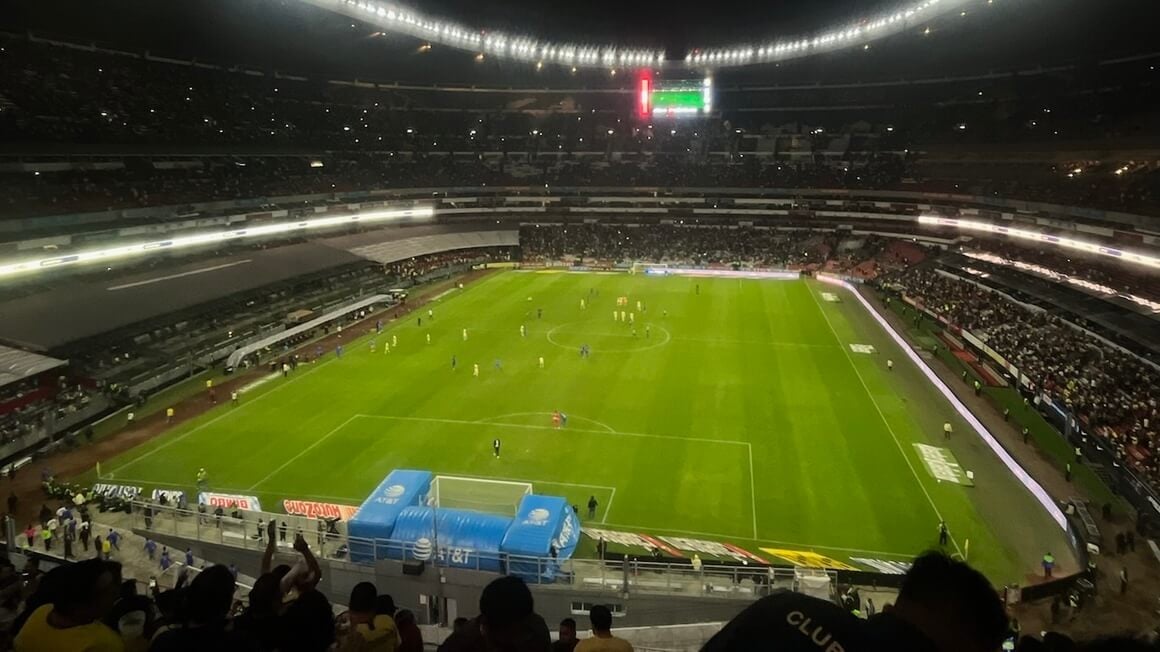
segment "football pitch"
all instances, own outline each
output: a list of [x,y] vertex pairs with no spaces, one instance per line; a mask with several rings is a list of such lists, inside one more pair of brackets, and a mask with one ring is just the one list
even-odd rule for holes
[[[439,474],[531,482],[537,493],[562,495],[582,509],[592,495],[600,504],[588,527],[729,542],[769,559],[768,549],[815,552],[858,566],[854,559],[905,560],[936,545],[940,517],[951,526],[951,553],[966,555],[996,581],[1020,581],[1048,545],[1063,551],[1060,531],[858,303],[844,291],[810,280],[750,280],[506,270],[443,297],[426,307],[374,336],[352,332],[341,359],[329,350],[321,360],[247,391],[237,406],[225,404],[103,465],[109,481],[158,488],[193,488],[196,470],[206,467],[211,491],[259,496],[267,510],[277,510],[284,498],[358,505],[393,468],[425,469]],[[567,426],[556,430],[550,418],[557,409],[567,415]],[[951,421],[957,434],[948,442],[942,435],[942,423]],[[636,314],[632,324],[620,320],[620,310]],[[502,440],[501,456],[493,456],[492,441]],[[974,487],[965,477],[964,469],[975,471]]]

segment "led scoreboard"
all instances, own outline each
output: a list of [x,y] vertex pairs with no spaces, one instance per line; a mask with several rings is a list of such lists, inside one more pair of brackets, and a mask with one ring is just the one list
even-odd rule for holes
[[712,79],[671,81],[667,80],[655,80],[650,76],[642,76],[637,82],[637,112],[643,118],[662,117],[699,116],[711,113],[713,104]]

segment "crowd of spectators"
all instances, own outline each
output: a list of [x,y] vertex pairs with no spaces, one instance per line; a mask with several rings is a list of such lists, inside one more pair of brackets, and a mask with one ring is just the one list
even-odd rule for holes
[[29,379],[18,384],[15,390],[5,389],[7,398],[0,400],[3,412],[0,416],[0,444],[8,443],[21,437],[35,433],[50,422],[62,419],[84,408],[92,399],[92,391],[83,385],[69,382],[63,376],[54,383],[44,386],[39,379]]
[[[413,612],[397,607],[392,597],[369,582],[357,583],[350,592],[347,609],[339,611],[317,587],[322,573],[304,540],[298,538],[293,547],[301,555],[294,565],[270,566],[270,553],[263,558],[263,572],[247,595],[241,594],[233,566],[211,565],[195,573],[183,567],[174,589],[141,591],[119,563],[97,556],[42,572],[34,559],[19,574],[9,559],[0,559],[0,622],[17,652],[56,652],[61,650],[178,652],[212,650],[223,652],[423,652],[425,643]],[[936,552],[918,557],[903,579],[897,598],[881,610],[833,602],[782,589],[756,601],[731,620],[702,647],[702,652],[747,652],[755,649],[814,650],[818,638],[830,648],[855,652],[887,650],[959,650],[970,652],[1003,649],[1031,652],[1042,650],[1117,650],[1125,652],[1154,649],[1142,639],[1123,637],[1078,644],[1056,632],[1020,636],[1018,623],[1009,617],[994,587],[976,570]],[[590,607],[588,615],[589,635],[579,638],[575,619],[563,618],[555,642],[527,584],[515,576],[500,576],[481,589],[476,617],[456,619],[451,633],[438,646],[438,652],[633,652],[633,644],[614,633],[612,611],[602,603]]]
[[[7,191],[0,212],[20,216],[382,187],[414,187],[511,183],[931,189],[1131,210],[1153,209],[1160,194],[1160,171],[1148,162],[1082,162],[1079,175],[1069,166],[979,163],[958,168],[924,164],[918,152],[948,136],[977,138],[992,133],[1032,139],[1064,128],[1068,137],[1081,138],[1084,119],[1062,127],[1070,106],[1061,102],[1044,114],[1042,97],[977,90],[978,80],[942,85],[906,85],[890,90],[889,99],[908,105],[920,103],[928,110],[892,112],[889,119],[857,107],[882,102],[877,86],[836,88],[817,98],[806,90],[742,93],[735,103],[747,113],[666,124],[634,123],[618,93],[588,93],[582,101],[557,93],[446,93],[388,86],[362,87],[298,78],[248,74],[230,66],[212,69],[0,35],[0,141],[21,143],[25,152],[45,151],[45,156],[15,157],[2,178]],[[499,163],[429,161],[422,154],[522,153],[534,173],[516,172]],[[779,117],[752,112],[766,105],[783,109],[796,95],[807,107],[849,103],[838,123],[830,112]],[[82,144],[143,147],[145,156],[74,158],[68,147]],[[940,102],[908,96],[914,92],[946,95],[954,117],[939,115]],[[235,158],[179,157],[189,147],[227,153]],[[1105,110],[1094,136],[1117,134]],[[309,167],[323,152],[340,153],[321,167]],[[245,156],[247,151],[296,154],[285,158]],[[978,106],[976,92],[1003,110]],[[709,164],[709,152],[726,157]],[[983,129],[984,121],[1007,124]],[[569,158],[582,153],[593,163]],[[38,159],[51,164],[39,172]]]
[[507,262],[513,259],[514,251],[506,246],[444,252],[414,257],[388,264],[386,273],[399,281],[416,282],[435,271],[488,262]]
[[796,230],[695,224],[652,224],[632,225],[601,223],[576,224],[528,224],[521,226],[520,237],[523,262],[557,262],[612,265],[640,262],[709,266],[734,266],[744,268],[774,268],[842,271],[873,277],[884,269],[916,263],[893,255],[894,243],[889,239],[877,236],[854,236],[835,231]]
[[1160,370],[1148,362],[1081,329],[1047,311],[1033,309],[1004,298],[973,283],[923,267],[910,269],[883,279],[956,325],[971,332],[1011,363],[1039,389],[1082,419],[1090,430],[1104,438],[1119,461],[1146,473],[1155,486],[1160,486]]

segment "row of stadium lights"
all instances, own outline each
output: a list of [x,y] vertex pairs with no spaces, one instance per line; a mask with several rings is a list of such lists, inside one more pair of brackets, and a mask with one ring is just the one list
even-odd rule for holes
[[368,14],[385,21],[384,26],[455,47],[477,51],[476,60],[482,60],[484,55],[489,54],[499,57],[536,62],[539,67],[543,62],[586,67],[638,66],[658,66],[663,64],[665,56],[662,50],[616,48],[612,46],[587,46],[575,44],[555,44],[528,37],[509,36],[500,32],[485,32],[450,23],[428,19],[395,5],[373,2],[353,2],[356,6]]
[[[787,42],[773,43],[760,47],[734,48],[723,48],[690,52],[684,60],[690,64],[716,64],[741,65],[767,62],[809,53],[815,50],[830,49],[872,39],[887,28],[924,19],[929,10],[942,0],[927,0],[913,8],[895,13],[861,25],[827,33],[808,39],[800,39]],[[864,49],[869,49],[869,44],[863,44]],[[929,34],[929,27],[923,33]]]
[[[486,55],[532,62],[540,69],[547,63],[576,67],[598,67],[611,69],[613,76],[617,67],[662,67],[667,63],[664,50],[637,48],[623,48],[612,45],[583,45],[572,43],[553,43],[526,36],[513,36],[498,32],[489,32],[453,23],[430,19],[397,5],[366,0],[345,0],[348,5],[355,7],[386,29],[410,34],[429,41],[476,52],[475,61],[483,61]],[[868,41],[927,18],[938,4],[961,4],[967,0],[926,0],[910,8],[839,30],[830,31],[811,38],[777,41],[758,47],[694,49],[684,57],[685,66],[720,65],[744,65],[769,62],[801,56],[817,51],[836,49],[860,43],[868,50]],[[428,42],[419,48],[422,53],[431,49]]]

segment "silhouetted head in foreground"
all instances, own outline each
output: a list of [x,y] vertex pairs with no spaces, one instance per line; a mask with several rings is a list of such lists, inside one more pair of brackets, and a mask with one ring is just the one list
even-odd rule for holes
[[789,591],[775,593],[754,603],[730,622],[704,646],[702,652],[751,652],[755,650],[776,650],[784,652],[841,650],[845,652],[879,651],[902,652],[991,652],[998,649],[1007,631],[1008,621],[998,594],[982,575],[965,564],[951,559],[940,553],[932,552],[918,557],[906,575],[897,600],[878,615],[862,620],[832,602]]

